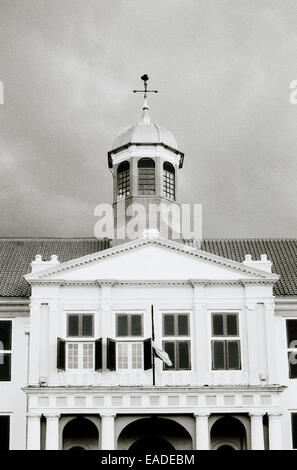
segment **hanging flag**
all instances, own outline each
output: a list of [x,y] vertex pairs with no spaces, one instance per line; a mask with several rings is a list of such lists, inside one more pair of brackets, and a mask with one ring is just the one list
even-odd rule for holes
[[155,355],[159,358],[168,366],[173,366],[173,365],[170,359],[168,354],[162,349],[157,347],[153,340],[152,342],[152,345]]

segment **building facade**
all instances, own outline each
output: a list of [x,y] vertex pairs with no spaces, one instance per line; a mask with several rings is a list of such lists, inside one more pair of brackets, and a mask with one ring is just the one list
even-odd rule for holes
[[[296,240],[197,240],[186,242],[171,232],[164,234],[162,224],[158,219],[132,241],[122,229],[129,225],[134,203],[148,208],[150,204],[161,204],[173,211],[179,206],[178,172],[182,169],[184,156],[171,133],[150,122],[146,100],[140,122],[118,135],[108,156],[108,164],[113,173],[115,226],[123,234],[113,241],[89,239],[1,239],[0,330],[0,448],[37,450],[48,449],[190,450],[195,449],[291,449],[297,447],[297,368],[295,358],[297,351],[297,323]],[[169,366],[154,354],[154,346],[169,354],[173,366]]]

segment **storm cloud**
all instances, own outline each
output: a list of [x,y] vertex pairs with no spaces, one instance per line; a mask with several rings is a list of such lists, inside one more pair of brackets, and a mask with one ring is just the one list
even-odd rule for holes
[[247,0],[136,0],[0,0],[0,79],[4,85],[4,104],[0,106],[0,236],[92,236],[95,222],[94,209],[97,204],[112,201],[112,178],[107,166],[107,153],[115,136],[122,128],[137,122],[141,113],[141,96],[133,94],[132,90],[140,86],[139,77],[146,72],[150,77],[149,86],[159,89],[159,94],[148,97],[151,118],[172,132],[185,156],[184,168],[180,172],[182,202],[203,203],[203,236],[209,238],[278,237],[294,237],[297,231],[296,190],[297,162],[297,106],[289,102],[289,83],[297,77],[297,14],[296,1]]

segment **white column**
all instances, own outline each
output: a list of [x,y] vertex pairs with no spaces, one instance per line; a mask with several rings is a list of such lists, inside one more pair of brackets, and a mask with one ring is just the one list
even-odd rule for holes
[[59,450],[59,419],[60,415],[58,414],[51,414],[53,415],[48,414],[50,415],[45,415],[46,419],[46,450]]
[[114,414],[110,414],[108,415],[101,415],[101,424],[102,422],[101,431],[101,450],[115,450],[114,433],[114,420],[115,416]]
[[28,415],[27,413],[27,450],[40,450],[40,443],[41,439],[40,432],[40,420],[41,416],[42,415],[38,414],[29,413]]
[[269,450],[281,450],[282,448],[282,434],[281,421],[282,413],[270,413],[268,414],[269,418]]
[[265,413],[250,413],[251,429],[251,446],[252,450],[264,450],[264,439],[263,418],[263,414]]
[[208,423],[209,413],[202,413],[202,412],[198,414],[195,414],[196,424],[196,450],[209,450],[209,427]]

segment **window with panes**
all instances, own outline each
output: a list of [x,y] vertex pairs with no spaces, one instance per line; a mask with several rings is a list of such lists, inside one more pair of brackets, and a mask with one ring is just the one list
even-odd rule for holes
[[130,166],[129,162],[126,161],[121,163],[118,167],[117,174],[117,196],[120,198],[124,198],[130,195]]
[[163,167],[163,192],[166,197],[170,199],[175,200],[175,172],[174,168],[172,164],[168,162],[164,162]]
[[72,370],[94,370],[94,360],[95,346],[93,338],[94,334],[94,314],[89,314],[80,313],[78,314],[67,314],[67,369]]
[[12,322],[9,320],[0,320],[0,381],[11,381],[11,367],[12,345]]
[[116,366],[117,370],[136,370],[143,369],[143,315],[140,313],[116,313],[116,334],[117,338],[116,349],[117,347],[116,358],[117,362]]
[[153,159],[147,158],[143,158],[138,161],[138,193],[141,195],[151,195],[155,194],[155,163]]
[[289,374],[289,378],[292,379],[296,379],[297,377],[297,319],[288,319],[286,322],[287,340],[288,356]]
[[172,363],[170,367],[164,364],[164,369],[177,370],[187,370],[191,369],[191,361],[190,332],[190,318],[189,313],[163,313],[163,348],[167,353]]
[[239,333],[239,321],[237,313],[212,313],[212,338],[211,342],[212,350],[212,370],[241,370],[241,365],[240,338]]

